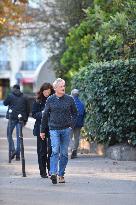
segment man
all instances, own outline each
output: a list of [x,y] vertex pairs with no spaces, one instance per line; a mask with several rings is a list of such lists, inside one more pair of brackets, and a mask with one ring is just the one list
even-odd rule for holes
[[[22,120],[24,124],[25,125],[28,119],[29,114],[30,110],[27,98],[26,98],[20,90],[20,86],[16,84],[15,84],[12,89],[10,94],[8,96],[4,101],[4,105],[7,106],[8,106],[8,110],[6,116],[7,119],[11,118],[10,119],[9,123],[8,121],[7,133],[7,137],[9,144],[9,149],[11,161],[16,155],[16,159],[17,161],[20,160],[20,145],[19,128],[19,124],[18,115],[21,114],[22,116]],[[12,136],[13,131],[16,126],[16,138],[17,138],[16,142],[17,142],[16,148],[15,150],[14,142]],[[9,113],[9,110],[11,110],[11,113]]]
[[84,104],[80,101],[79,96],[79,90],[77,89],[73,89],[71,92],[71,96],[72,96],[75,102],[78,112],[78,114],[75,126],[72,130],[71,135],[71,140],[74,136],[74,145],[71,156],[71,159],[73,159],[77,157],[77,152],[79,144],[80,137],[80,133],[81,129],[82,128],[84,124],[85,110]]
[[47,100],[44,111],[41,126],[41,131],[40,135],[43,140],[46,136],[45,135],[46,126],[47,128],[49,124],[50,136],[51,140],[52,152],[50,160],[50,169],[51,179],[53,184],[57,184],[57,174],[59,177],[59,183],[65,183],[64,175],[66,166],[68,162],[68,149],[70,138],[71,127],[73,127],[75,123],[75,120],[77,116],[77,111],[73,98],[70,96],[65,94],[65,82],[63,79],[59,78],[54,81],[53,85],[54,91],[55,89],[55,94],[49,97]]

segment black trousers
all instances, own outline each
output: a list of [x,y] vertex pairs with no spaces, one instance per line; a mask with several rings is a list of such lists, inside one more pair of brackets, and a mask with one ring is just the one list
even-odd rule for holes
[[47,174],[47,171],[49,174],[50,168],[50,164],[51,148],[51,143],[49,135],[47,139],[46,137],[43,141],[40,136],[37,136],[37,147],[38,161],[40,173],[40,175]]

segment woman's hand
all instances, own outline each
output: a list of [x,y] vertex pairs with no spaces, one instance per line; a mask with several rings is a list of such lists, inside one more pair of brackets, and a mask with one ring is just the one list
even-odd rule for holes
[[40,133],[40,136],[43,141],[45,138],[45,133]]

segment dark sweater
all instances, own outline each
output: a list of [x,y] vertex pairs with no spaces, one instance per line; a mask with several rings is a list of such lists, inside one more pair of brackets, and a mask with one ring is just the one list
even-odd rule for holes
[[76,121],[77,115],[77,111],[75,103],[72,97],[68,95],[65,94],[64,96],[60,97],[58,97],[54,94],[48,98],[45,107],[41,124],[41,132],[44,133],[49,124],[49,129],[52,130],[61,130],[70,127],[74,127],[74,125]]

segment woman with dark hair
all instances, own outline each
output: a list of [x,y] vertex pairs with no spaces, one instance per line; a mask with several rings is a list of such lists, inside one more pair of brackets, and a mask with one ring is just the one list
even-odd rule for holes
[[[43,113],[47,98],[54,93],[54,91],[52,85],[49,83],[44,83],[40,88],[40,89],[37,93],[35,101],[33,102],[32,109],[32,116],[35,120],[36,119],[33,131],[33,135],[36,136],[37,136],[37,151],[39,168],[41,177],[44,178],[48,178],[48,176],[50,168],[50,163],[51,149],[51,145],[50,141],[49,130],[47,126],[45,133],[47,137],[46,139],[42,140],[40,136],[40,128],[42,116],[42,112]],[[48,170],[48,175],[47,172],[47,168]]]

